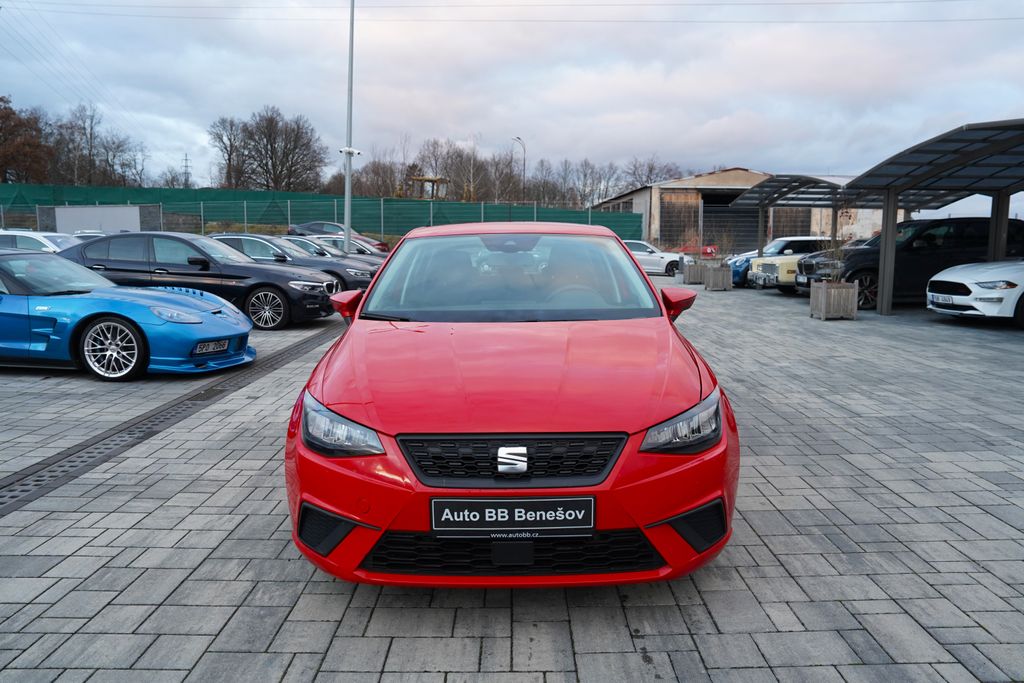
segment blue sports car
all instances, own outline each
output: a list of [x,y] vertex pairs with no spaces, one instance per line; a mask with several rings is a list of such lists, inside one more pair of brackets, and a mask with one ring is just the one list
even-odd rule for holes
[[29,365],[49,367],[79,366],[85,368],[98,378],[111,381],[131,380],[147,372],[196,373],[249,363],[255,359],[255,350],[247,344],[252,324],[235,306],[212,294],[189,289],[120,287],[91,270],[55,255],[16,249],[0,249],[0,364]]

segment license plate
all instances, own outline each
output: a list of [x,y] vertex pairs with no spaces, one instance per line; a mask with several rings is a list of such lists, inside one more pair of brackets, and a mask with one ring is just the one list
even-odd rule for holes
[[797,275],[796,278],[796,283],[799,284],[806,284],[808,279],[807,280],[807,276],[803,275]]
[[199,355],[219,352],[227,350],[229,344],[229,340],[219,340],[217,341],[198,343],[195,353]]
[[947,295],[932,294],[931,296],[933,303],[946,304],[952,304],[952,297]]
[[431,500],[432,529],[440,536],[485,537],[499,539],[526,539],[541,536],[572,536],[587,535],[594,527],[594,497],[572,497],[568,498],[437,498]]

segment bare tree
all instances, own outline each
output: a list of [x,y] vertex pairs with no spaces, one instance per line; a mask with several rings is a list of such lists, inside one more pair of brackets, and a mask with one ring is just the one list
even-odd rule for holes
[[327,162],[327,149],[309,121],[302,114],[287,120],[277,107],[269,106],[252,115],[249,121],[242,125],[244,153],[253,186],[260,189],[286,191],[315,191],[321,187],[323,170]]
[[18,183],[45,182],[52,152],[43,141],[43,129],[44,113],[37,111],[19,111],[14,110],[8,97],[0,96],[0,183]]
[[679,166],[673,162],[661,162],[656,154],[646,158],[642,158],[634,156],[631,161],[627,163],[622,172],[624,189],[633,189],[648,186],[658,182],[683,177],[683,172]]
[[215,147],[221,157],[218,163],[218,186],[225,188],[241,188],[246,186],[246,169],[245,149],[243,131],[243,121],[230,117],[219,117],[208,129],[208,133],[211,144]]

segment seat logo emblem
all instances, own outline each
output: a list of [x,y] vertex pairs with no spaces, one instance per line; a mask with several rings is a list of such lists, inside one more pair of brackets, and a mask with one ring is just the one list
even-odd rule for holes
[[519,474],[527,472],[527,447],[499,447],[497,454],[498,473],[503,474]]

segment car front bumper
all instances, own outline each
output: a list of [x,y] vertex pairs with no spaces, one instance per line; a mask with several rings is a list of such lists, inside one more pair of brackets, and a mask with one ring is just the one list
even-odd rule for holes
[[[248,343],[250,324],[240,314],[232,315],[206,315],[202,324],[196,325],[190,324],[164,323],[153,325],[143,323],[142,328],[146,336],[149,353],[148,371],[155,373],[189,374],[206,372],[249,363],[255,360],[256,352]],[[196,352],[200,343],[223,341],[228,341],[227,348],[223,351],[200,354]]]
[[302,292],[292,290],[289,294],[291,321],[296,322],[317,319],[333,315],[335,312],[326,293]]
[[928,310],[944,315],[960,317],[968,317],[983,318],[987,317],[1002,318],[1010,318],[1014,316],[1017,303],[1022,293],[1016,290],[992,290],[979,288],[969,285],[972,291],[971,295],[941,295],[929,292],[927,296],[927,306]]
[[[728,400],[722,395],[723,436],[718,445],[696,455],[657,455],[637,451],[645,433],[630,435],[608,477],[598,485],[567,488],[498,488],[480,489],[427,487],[418,480],[394,438],[380,434],[386,455],[352,458],[327,458],[310,451],[302,441],[300,433],[301,401],[295,404],[285,449],[285,470],[294,542],[312,563],[328,573],[350,581],[390,585],[492,587],[601,585],[669,579],[691,572],[715,557],[729,540],[739,472],[739,448],[735,422]],[[454,574],[446,570],[432,571],[426,564],[415,571],[391,572],[368,568],[371,554],[386,537],[409,539],[408,552],[415,554],[414,543],[436,543],[430,512],[432,498],[530,498],[594,498],[594,544],[614,535],[629,535],[653,549],[657,560],[638,570],[609,571],[583,562],[582,568],[568,572],[523,574],[530,568],[497,568],[474,573]],[[304,541],[298,525],[304,508],[318,510],[348,526],[337,546],[315,548]],[[685,526],[721,506],[720,522],[706,543],[685,540]],[[476,541],[500,545],[509,539]],[[680,525],[679,516],[691,512]]]

